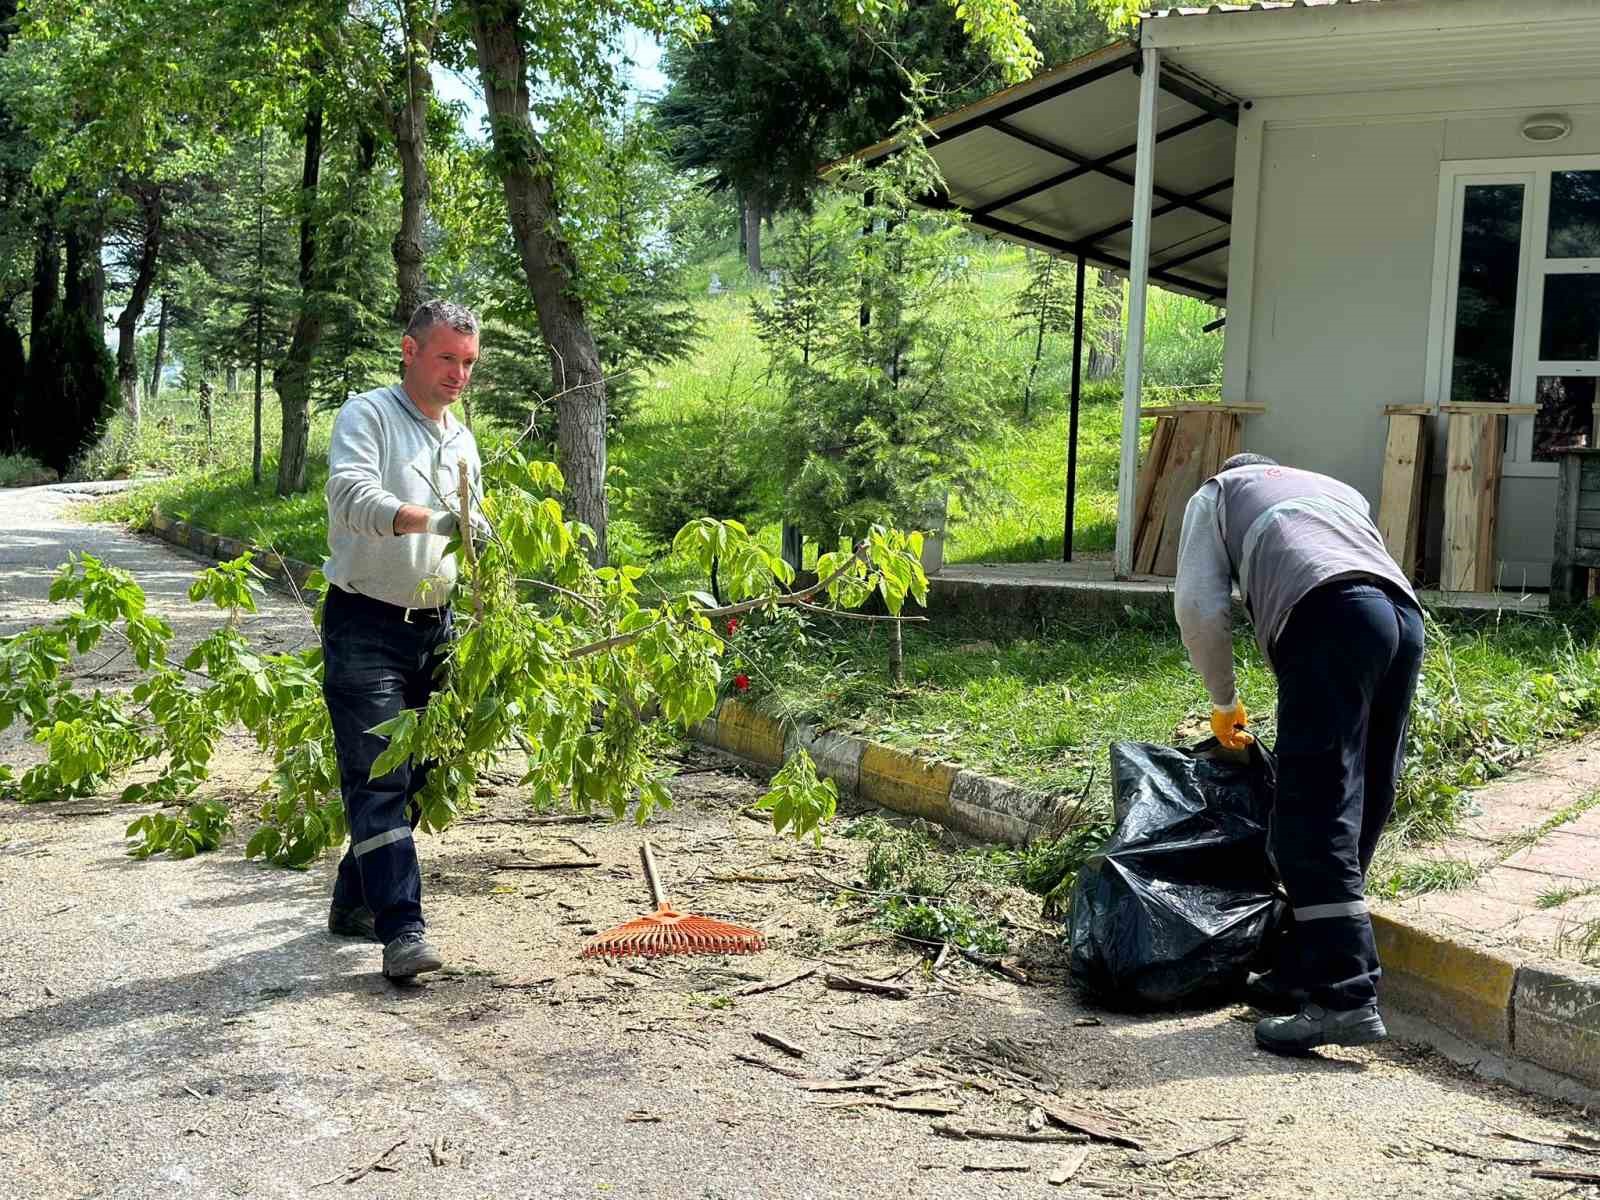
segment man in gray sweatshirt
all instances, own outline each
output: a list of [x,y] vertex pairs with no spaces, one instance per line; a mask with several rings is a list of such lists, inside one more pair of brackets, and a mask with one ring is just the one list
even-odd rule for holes
[[455,557],[445,552],[457,525],[458,482],[464,469],[474,498],[481,498],[481,463],[472,433],[449,411],[467,387],[479,352],[478,322],[470,310],[436,299],[417,308],[402,339],[403,381],[350,398],[336,417],[329,453],[330,472],[326,487],[330,552],[323,569],[329,583],[323,616],[324,692],[332,723],[351,842],[339,867],[328,920],[329,932],[383,942],[383,974],[396,980],[441,968],[441,955],[425,940],[419,864],[413,839],[428,765],[405,763],[377,779],[368,778],[388,739],[370,731],[407,708],[425,707],[442,673],[451,630],[449,603],[456,579]]
[[1358,1045],[1387,1036],[1376,1006],[1377,955],[1364,894],[1364,877],[1394,802],[1409,711],[1424,651],[1421,608],[1404,574],[1388,553],[1363,496],[1348,485],[1316,473],[1283,467],[1257,454],[1232,457],[1188,502],[1181,534],[1174,603],[1182,638],[1212,700],[1212,729],[1222,744],[1236,750],[1249,744],[1248,717],[1235,689],[1231,596],[1236,583],[1263,655],[1278,678],[1278,786],[1270,833],[1272,854],[1293,908],[1294,927],[1278,965],[1251,986],[1265,1006],[1299,1010],[1263,1020],[1255,1027],[1258,1045],[1278,1053],[1301,1053],[1323,1044]]

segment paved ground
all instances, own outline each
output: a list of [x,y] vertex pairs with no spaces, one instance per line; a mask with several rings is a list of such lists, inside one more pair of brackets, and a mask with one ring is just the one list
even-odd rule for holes
[[[671,960],[636,970],[578,959],[585,935],[645,910],[633,828],[528,826],[509,788],[485,798],[486,813],[423,845],[431,928],[455,969],[424,988],[397,990],[376,975],[377,948],[328,938],[321,930],[332,864],[294,875],[244,862],[237,843],[190,863],[132,863],[120,851],[129,811],[100,800],[0,811],[0,907],[6,926],[0,993],[0,1197],[216,1197],[343,1194],[391,1197],[662,1197],[675,1199],[1077,1196],[1558,1197],[1571,1185],[1532,1178],[1533,1161],[1576,1168],[1600,1159],[1493,1136],[1497,1129],[1552,1141],[1589,1126],[1586,1113],[1486,1083],[1402,1042],[1294,1062],[1256,1053],[1244,1009],[1144,1018],[1087,1010],[1061,984],[1054,938],[1020,896],[996,894],[1036,984],[1023,988],[958,962],[935,977],[914,957],[877,936],[831,882],[859,876],[863,846],[832,834],[820,849],[776,839],[739,812],[758,791],[749,781],[691,762],[679,785],[680,806],[650,828],[676,896],[687,906],[766,929],[772,948],[752,958]],[[89,549],[135,571],[172,615],[191,566],[163,547],[72,522],[57,492],[0,493],[0,617],[10,626],[46,618],[48,576],[69,547]],[[1096,1142],[1069,1185],[1046,1182],[1074,1145],[957,1140],[938,1134],[934,1114],[835,1105],[862,1095],[803,1085],[864,1075],[906,1090],[905,1099],[959,1106],[954,1122],[1020,1131],[1038,1099],[1121,1120],[1146,1153]],[[912,995],[903,1001],[827,990],[816,976],[765,994],[738,994],[751,981],[785,979],[810,968],[901,979]],[[261,763],[235,743],[216,784],[244,819]],[[274,600],[253,631],[286,646],[306,636],[303,613]],[[574,854],[568,834],[601,862],[599,868],[532,872],[500,864]],[[772,1031],[805,1048],[798,1060],[756,1042],[755,1031]],[[0,759],[25,757],[14,731],[0,740]],[[207,625],[186,613],[189,637]]]
[[1472,794],[1478,812],[1465,821],[1456,836],[1411,855],[1413,861],[1428,859],[1471,866],[1477,874],[1464,887],[1421,894],[1384,908],[1397,916],[1469,938],[1479,944],[1503,949],[1514,956],[1596,962],[1600,957],[1600,734],[1548,752],[1507,777]]

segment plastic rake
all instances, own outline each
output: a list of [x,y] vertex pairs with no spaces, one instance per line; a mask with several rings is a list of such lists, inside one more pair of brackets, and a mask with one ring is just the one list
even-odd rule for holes
[[646,840],[641,847],[641,857],[652,896],[657,906],[654,912],[598,934],[582,950],[582,957],[606,956],[611,957],[754,953],[766,948],[764,935],[756,930],[676,910],[670,906],[660,884],[650,843]]

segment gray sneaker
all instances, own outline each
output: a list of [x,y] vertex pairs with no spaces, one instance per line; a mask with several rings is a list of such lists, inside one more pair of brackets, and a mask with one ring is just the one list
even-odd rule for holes
[[419,974],[439,970],[443,965],[442,957],[419,931],[409,931],[400,934],[385,945],[383,955],[383,975],[391,979],[409,979]]
[[330,906],[327,925],[329,933],[336,936],[361,938],[376,942],[375,921],[373,912],[363,905],[353,908],[346,908],[336,905]]
[[1317,1047],[1325,1045],[1357,1046],[1377,1042],[1387,1037],[1387,1030],[1375,1004],[1352,1010],[1332,1011],[1308,1002],[1296,1015],[1265,1018],[1257,1023],[1255,1033],[1257,1045],[1274,1053],[1291,1055],[1304,1054]]

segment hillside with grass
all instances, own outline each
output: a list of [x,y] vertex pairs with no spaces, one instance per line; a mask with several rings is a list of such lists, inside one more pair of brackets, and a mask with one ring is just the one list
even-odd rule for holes
[[[690,356],[625,381],[610,442],[614,559],[647,568],[662,589],[695,582],[667,547],[673,531],[694,517],[707,514],[746,521],[776,547],[782,479],[770,465],[774,445],[783,438],[782,395],[752,321],[752,303],[766,298],[768,283],[748,276],[735,248],[695,263],[689,275],[702,334]],[[1027,416],[1021,399],[1036,345],[1033,328],[1013,314],[1029,273],[1022,249],[973,237],[965,245],[962,319],[972,330],[1001,414],[978,452],[991,486],[980,505],[951,505],[945,559],[952,562],[1036,561],[1059,558],[1064,514],[1071,354],[1070,334],[1045,337]],[[269,392],[264,412],[264,481],[251,482],[251,397],[219,395],[209,432],[191,393],[171,389],[149,407],[139,433],[130,435],[120,414],[76,472],[85,478],[154,473],[165,478],[105,506],[110,517],[137,521],[156,503],[168,514],[303,560],[320,561],[326,546],[321,490],[332,411],[313,413],[309,492],[283,500],[273,490],[278,438],[278,407]],[[1120,416],[1120,358],[1102,356],[1111,376],[1085,382],[1081,409],[1076,549],[1087,555],[1108,553],[1114,538]],[[1154,397],[1215,398],[1220,380],[1222,335],[1200,332],[1216,310],[1198,301],[1157,290],[1152,293],[1147,371]],[[473,423],[487,454],[509,436],[480,416]]]

